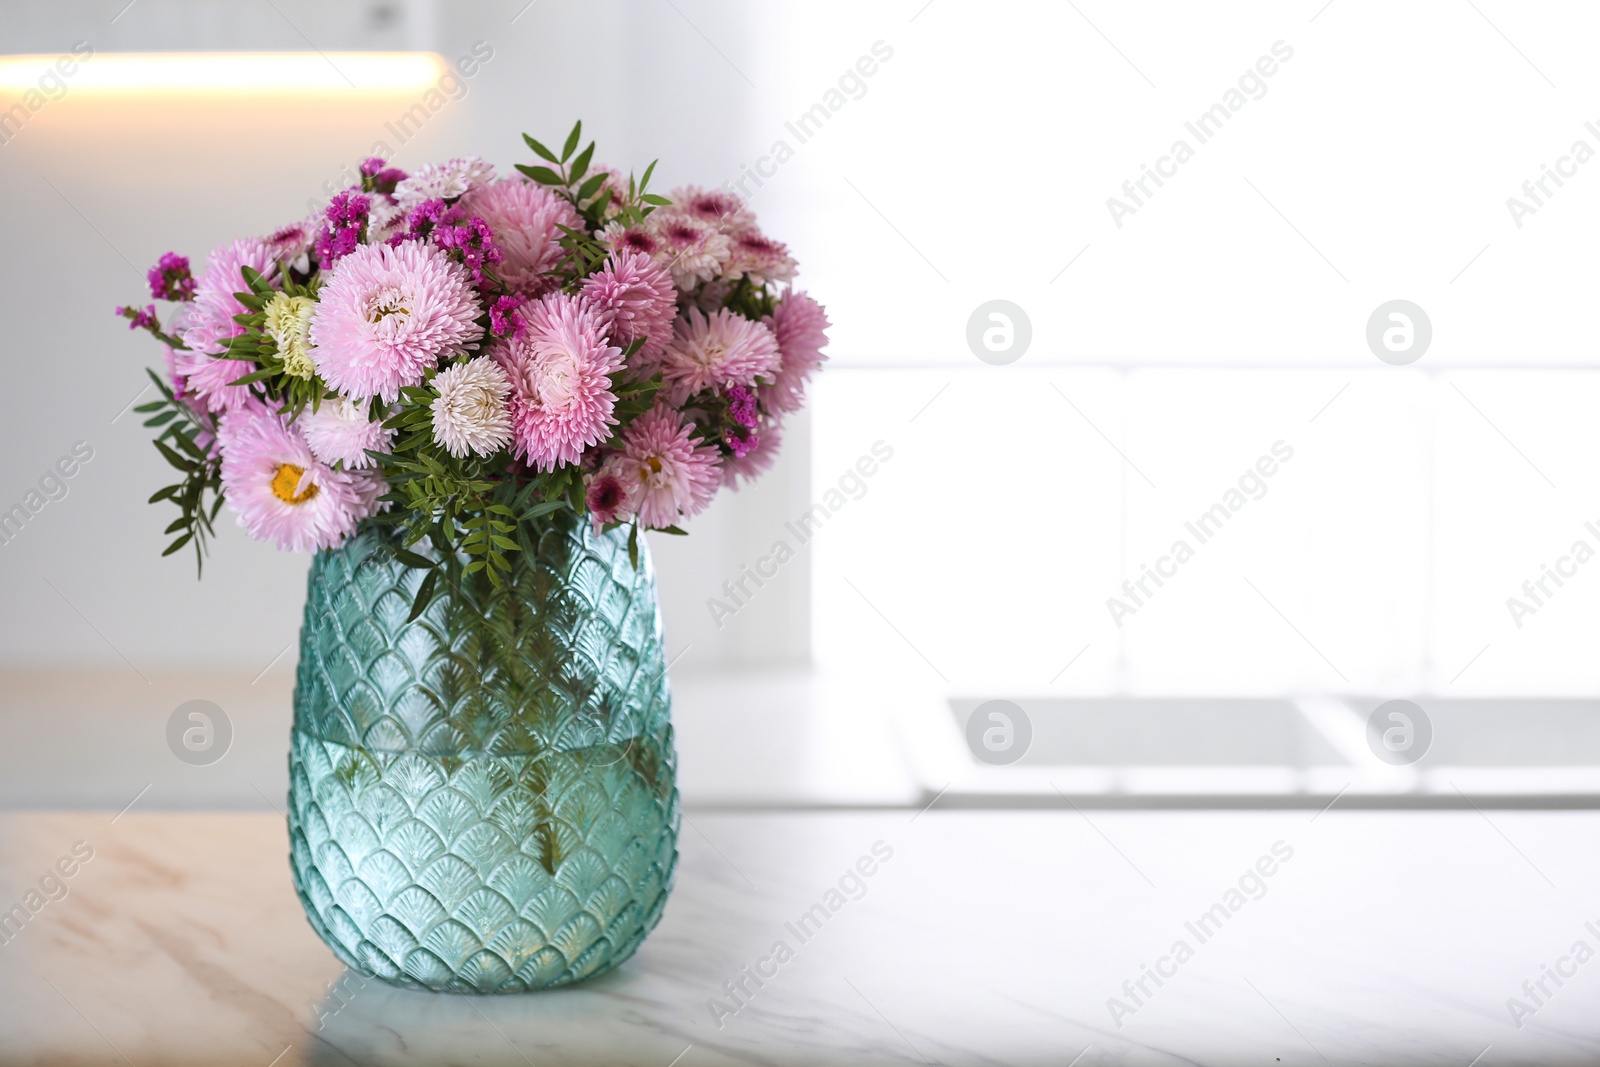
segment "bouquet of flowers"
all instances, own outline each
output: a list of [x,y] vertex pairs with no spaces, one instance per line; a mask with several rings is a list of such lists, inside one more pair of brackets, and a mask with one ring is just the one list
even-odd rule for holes
[[[238,239],[215,250],[197,279],[183,256],[168,252],[149,273],[152,296],[176,304],[163,327],[153,304],[116,311],[165,345],[167,377],[150,374],[163,398],[138,407],[160,431],[154,445],[182,477],[150,498],[178,506],[166,555],[192,544],[199,565],[224,499],[250,534],[296,552],[337,547],[366,522],[395,526],[394,552],[407,565],[429,569],[412,610],[420,614],[445,563],[500,583],[507,553],[526,548],[526,522],[571,507],[599,531],[627,524],[634,554],[639,527],[675,533],[724,486],[734,487],[770,466],[785,416],[801,407],[807,380],[822,362],[828,321],[821,305],[791,286],[797,266],[783,244],[763,235],[746,203],[730,192],[687,186],[665,197],[647,191],[654,163],[638,178],[592,163],[594,143],[580,150],[581,122],[558,153],[524,135],[538,161],[501,178],[480,157],[459,158],[406,173],[375,158],[362,163],[360,184],[334,196],[324,211],[263,237]],[[412,549],[426,540],[433,558]]]

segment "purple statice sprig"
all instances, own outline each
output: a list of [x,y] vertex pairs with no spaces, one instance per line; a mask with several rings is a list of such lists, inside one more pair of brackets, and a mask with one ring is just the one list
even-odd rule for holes
[[370,197],[353,188],[335,195],[325,212],[323,225],[314,247],[315,254],[322,267],[326,268],[344,256],[354,252],[359,245],[368,220]]
[[152,298],[174,301],[188,301],[194,298],[196,284],[191,272],[188,258],[170,251],[163,254],[156,265],[149,269],[147,276]]
[[515,316],[514,312],[527,301],[527,297],[519,294],[506,294],[495,299],[490,307],[491,333],[495,336],[517,336],[524,330],[524,324],[520,318]]
[[188,346],[181,341],[162,332],[153,303],[142,309],[135,306],[117,306],[114,313],[129,320],[129,330],[145,329],[159,341],[171,348],[184,351]]
[[754,390],[740,385],[732,385],[727,388],[725,396],[728,416],[738,426],[728,428],[724,435],[724,441],[736,459],[742,459],[756,448],[758,441],[756,427],[758,423],[757,400]]
[[480,288],[500,288],[500,283],[489,268],[503,260],[503,253],[496,242],[491,229],[481,217],[468,215],[459,205],[447,205],[443,199],[435,198],[421,203],[408,214],[406,230],[389,239],[394,246],[406,240],[431,240],[440,248],[455,255],[468,269],[476,286]]
[[370,157],[362,162],[359,169],[362,176],[362,190],[370,193],[374,192],[392,196],[396,186],[407,177],[407,173],[397,168],[388,167],[385,160],[380,157]]

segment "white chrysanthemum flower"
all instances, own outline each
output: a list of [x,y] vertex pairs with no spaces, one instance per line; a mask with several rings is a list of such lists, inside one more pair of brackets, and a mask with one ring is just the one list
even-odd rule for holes
[[436,199],[450,200],[461,196],[473,189],[489,184],[494,178],[494,166],[477,155],[450,159],[444,164],[425,164],[396,185],[393,195],[400,207],[407,210],[427,200]]
[[273,295],[264,308],[266,334],[276,343],[286,375],[309,379],[314,374],[314,367],[309,352],[309,327],[316,305],[316,300],[305,296],[292,296],[279,292]]
[[452,365],[434,378],[432,383],[439,395],[431,405],[434,440],[457,458],[464,458],[469,451],[486,457],[507,446],[512,441],[512,426],[507,404],[511,386],[504,370],[491,357],[480,357],[463,364]]

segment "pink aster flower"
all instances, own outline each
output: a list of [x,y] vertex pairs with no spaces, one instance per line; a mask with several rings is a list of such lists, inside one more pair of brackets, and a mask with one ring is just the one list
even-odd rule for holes
[[752,283],[759,286],[774,282],[791,282],[797,273],[797,264],[784,244],[766,237],[758,230],[753,228],[736,232],[730,236],[730,257],[722,276],[730,281],[747,276]]
[[470,214],[481,218],[489,225],[503,258],[496,271],[508,287],[517,292],[537,296],[554,288],[555,282],[547,275],[561,259],[562,226],[577,230],[583,223],[570,203],[544,187],[517,178],[494,182],[471,191],[461,200],[461,206]]
[[176,354],[177,371],[184,376],[191,398],[208,413],[238,410],[250,397],[249,387],[233,387],[233,381],[257,369],[252,361],[217,358],[227,340],[244,332],[244,327],[234,321],[234,316],[248,312],[233,294],[250,291],[241,272],[245,266],[257,271],[269,282],[277,280],[277,266],[265,241],[247,237],[222,246],[211,253],[205,273],[197,283],[193,300],[181,306],[181,314],[174,318],[171,330],[190,349]]
[[756,227],[756,218],[744,200],[736,194],[723,189],[706,189],[693,185],[675,188],[667,195],[673,204],[660,210],[666,213],[688,215],[710,224],[726,235]]
[[339,397],[323,400],[315,411],[305,409],[295,424],[316,457],[324,464],[342,463],[346,469],[364,469],[374,467],[376,463],[366,450],[388,453],[397,431],[383,428],[381,417],[375,421],[368,417],[367,404]]
[[659,404],[634,420],[622,434],[622,451],[608,460],[602,468],[630,487],[630,495],[640,521],[652,529],[670,527],[702,511],[710,502],[720,482],[718,449],[705,444],[676,410]]
[[319,374],[334,390],[360,400],[376,396],[393,403],[401,387],[419,384],[438,362],[476,348],[483,332],[476,320],[482,312],[466,269],[433,245],[407,241],[397,246],[363,245],[336,264],[319,293],[319,301],[310,325],[311,357]]
[[492,353],[512,384],[509,402],[515,455],[546,472],[564,464],[577,462],[583,450],[603,441],[609,434],[616,397],[611,388],[611,376],[622,368],[622,349],[607,342],[601,314],[585,300],[556,291],[519,310],[525,328],[513,336],[498,343]]
[[667,270],[647,256],[628,249],[612,254],[602,269],[584,281],[582,293],[601,313],[613,342],[624,347],[640,340],[644,341],[630,361],[648,378],[671,337],[676,308],[676,293]]
[[477,155],[454,158],[442,164],[425,164],[399,182],[394,189],[394,198],[401,207],[407,210],[426,200],[434,199],[454,200],[474,189],[489,184],[494,178],[494,167]]
[[317,238],[322,220],[320,216],[314,215],[300,221],[286,225],[265,238],[268,249],[275,261],[302,273],[308,273],[310,268],[310,255]]
[[620,222],[611,222],[598,236],[613,254],[629,251],[654,258],[664,255],[666,247],[664,239],[658,234],[647,219],[645,224],[629,228],[624,228]]
[[336,547],[353,532],[358,522],[373,512],[383,481],[372,473],[335,471],[318,461],[302,437],[262,403],[253,402],[223,416],[218,433],[222,448],[221,476],[227,500],[239,522],[254,538],[271,541],[286,550],[303,551]]
[[616,474],[614,470],[603,469],[588,476],[586,480],[585,500],[594,531],[597,535],[609,523],[625,521],[632,513],[632,493],[629,484]]
[[712,224],[692,216],[664,213],[646,219],[646,226],[652,228],[664,245],[655,258],[671,272],[675,285],[686,292],[699,283],[712,280],[723,270],[731,256],[730,239]]
[[779,370],[779,349],[777,341],[768,327],[724,308],[708,315],[691,307],[676,323],[674,335],[662,355],[661,367],[668,400],[675,405],[681,405],[691,395],[704,389],[730,385],[753,386],[759,378],[771,379]]
[[830,324],[823,307],[804,292],[788,292],[780,299],[764,322],[776,338],[781,358],[773,387],[763,392],[763,399],[770,410],[781,414],[798,410],[803,404],[804,391],[809,378],[826,359],[820,350],[827,342],[826,331]]

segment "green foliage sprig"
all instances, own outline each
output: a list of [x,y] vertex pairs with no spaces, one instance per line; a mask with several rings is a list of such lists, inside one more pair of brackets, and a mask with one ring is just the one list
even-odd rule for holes
[[156,491],[149,499],[150,504],[170,499],[181,513],[166,529],[165,533],[178,535],[163,551],[162,556],[172,555],[190,543],[195,547],[197,575],[202,574],[208,539],[215,536],[214,521],[224,500],[220,458],[199,443],[198,436],[215,432],[209,420],[203,420],[153,372],[146,370],[163,399],[137,406],[134,410],[151,416],[144,421],[145,426],[163,428],[153,443],[168,463],[182,474],[181,481]]

